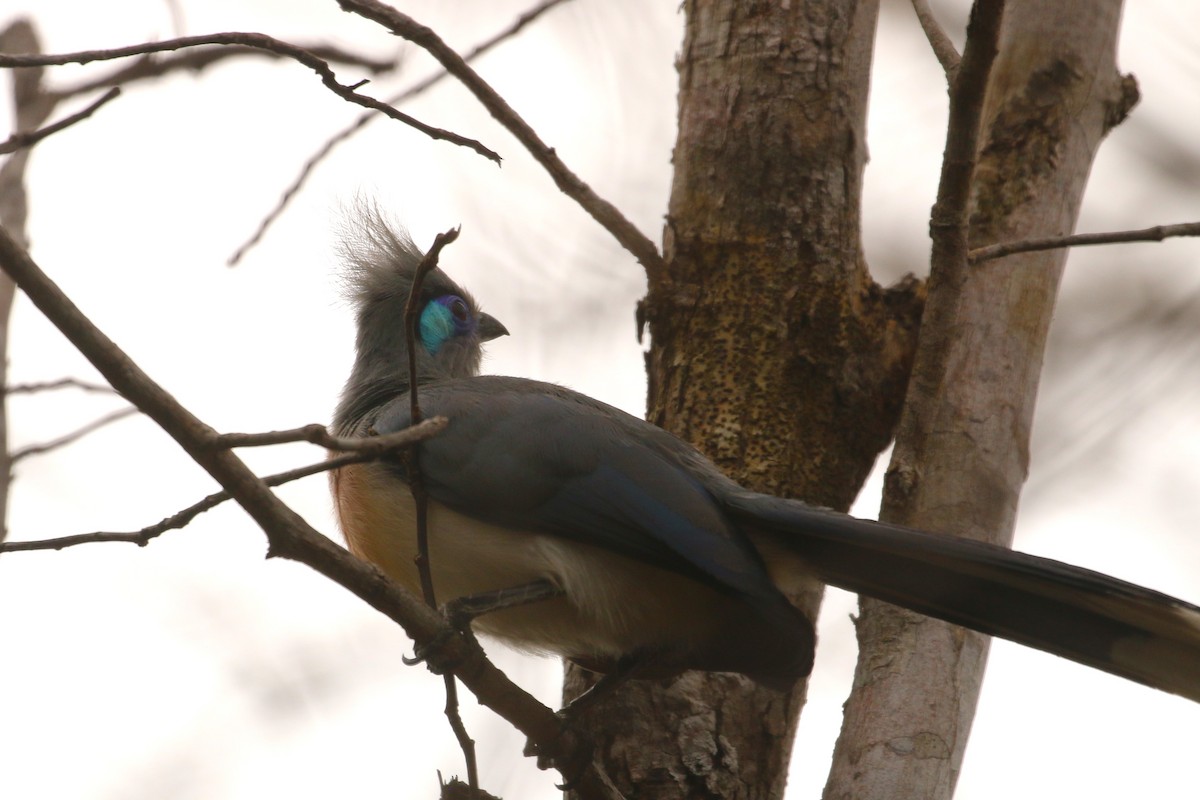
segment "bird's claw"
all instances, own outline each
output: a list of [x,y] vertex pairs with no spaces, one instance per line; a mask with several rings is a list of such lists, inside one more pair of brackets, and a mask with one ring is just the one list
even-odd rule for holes
[[442,630],[426,643],[415,643],[413,656],[402,656],[402,662],[407,666],[413,666],[424,663],[431,672],[438,675],[449,674],[462,660],[462,656],[451,656],[446,653],[449,644],[457,637],[467,637],[473,640],[474,636],[470,629],[471,616],[460,612],[452,602],[442,606],[439,610],[449,626]]

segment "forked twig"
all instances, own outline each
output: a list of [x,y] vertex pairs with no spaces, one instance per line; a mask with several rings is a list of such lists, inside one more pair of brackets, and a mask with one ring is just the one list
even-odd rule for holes
[[[83,82],[54,90],[53,95],[60,100],[103,88],[159,78],[172,73],[183,71],[200,72],[227,59],[252,55],[262,57],[285,57],[280,54],[258,48],[230,45],[221,47],[193,49],[157,57],[149,54],[110,73],[89,79]],[[321,59],[346,66],[360,67],[373,74],[379,74],[395,68],[395,59],[374,59],[326,45],[314,44],[300,47]]]
[[911,0],[915,13],[936,57],[946,73],[948,82],[953,83],[959,69],[961,58],[952,41],[937,21],[926,0]]
[[263,34],[232,32],[185,37],[118,48],[43,55],[12,55],[0,54],[0,67],[25,67],[61,65],[71,63],[84,64],[100,60],[110,60],[192,47],[215,45],[236,45],[268,51],[290,58],[314,71],[326,87],[345,100],[379,112],[418,130],[430,137],[467,147],[497,163],[501,161],[498,155],[477,141],[424,123],[376,99],[356,92],[361,82],[350,85],[341,84],[328,63],[310,51]]
[[[275,487],[309,476],[335,470],[346,465],[370,461],[435,435],[445,428],[447,420],[443,417],[432,417],[406,429],[391,434],[353,439],[324,435],[310,438],[308,434],[317,429],[324,431],[324,426],[312,425],[290,431],[261,434],[229,434],[225,447],[249,446],[299,441],[308,441],[339,451],[344,451],[342,455],[264,477],[263,482],[270,487]],[[227,490],[214,493],[158,522],[137,531],[123,532],[102,531],[29,541],[0,543],[0,553],[7,552],[58,550],[77,545],[101,542],[124,542],[145,546],[153,539],[171,530],[182,529],[198,516],[231,499],[232,495]],[[301,436],[281,438],[280,434],[304,432]]]

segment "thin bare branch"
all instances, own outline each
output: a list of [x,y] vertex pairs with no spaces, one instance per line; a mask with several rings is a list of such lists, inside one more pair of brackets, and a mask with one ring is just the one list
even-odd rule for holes
[[968,255],[969,262],[975,264],[1013,254],[1081,246],[1138,242],[1158,242],[1168,238],[1200,236],[1200,222],[1156,226],[1144,229],[1113,232],[1078,234],[997,243],[971,250]]
[[263,34],[253,33],[219,33],[153,42],[113,49],[82,51],[72,53],[40,55],[12,55],[0,54],[0,67],[23,67],[61,65],[71,63],[85,64],[95,61],[108,60],[208,45],[241,46],[272,52],[299,62],[316,73],[327,88],[347,101],[377,111],[418,130],[432,138],[467,147],[499,164],[500,156],[477,141],[426,124],[374,98],[357,93],[355,89],[362,84],[344,85],[337,81],[335,74],[327,62],[310,51]]
[[[323,144],[305,163],[292,183],[285,189],[276,205],[264,218],[250,238],[237,249],[228,260],[227,266],[236,266],[250,249],[254,248],[302,188],[316,167],[340,144],[348,139],[377,117],[374,113],[368,112],[361,115],[350,125],[340,131]],[[468,63],[515,35],[543,14],[566,0],[547,0],[519,16],[513,24],[471,49],[462,59]],[[443,69],[385,100],[390,106],[397,106],[424,92],[448,76],[448,72]]]
[[6,393],[10,396],[20,394],[29,394],[66,388],[76,388],[88,392],[111,394],[117,394],[110,386],[88,382],[79,379],[67,377],[51,381],[22,384],[16,384],[9,386]]
[[550,175],[559,189],[574,200],[606,229],[643,265],[652,281],[662,275],[664,264],[656,246],[613,205],[600,197],[581,179],[568,168],[552,148],[545,144],[531,127],[509,106],[505,100],[432,30],[393,8],[375,0],[338,0],[342,8],[365,17],[425,49],[470,91],[499,123],[511,132]]
[[[318,441],[301,436],[297,438],[282,438],[270,444],[297,441],[312,441],[335,449],[351,451],[346,454],[264,477],[261,481],[273,488],[309,476],[335,470],[346,465],[370,461],[437,434],[445,427],[446,417],[432,417],[412,427],[384,436],[355,439],[328,436]],[[209,495],[196,503],[150,526],[132,532],[95,532],[33,541],[0,543],[0,552],[59,550],[72,546],[102,542],[126,542],[144,546],[150,541],[168,531],[181,529],[201,514],[231,499],[231,493],[220,491]],[[295,431],[324,430],[322,426],[311,425]],[[255,434],[231,434],[230,437],[255,437]],[[277,434],[263,434],[264,439]]]
[[[75,85],[57,89],[53,93],[57,99],[64,99],[101,88],[132,83],[137,81],[158,78],[165,75],[183,71],[200,72],[208,67],[232,58],[250,56],[274,58],[283,55],[255,47],[231,46],[200,48],[160,56],[146,55],[132,63],[105,75]],[[366,57],[337,48],[318,44],[301,48],[329,62],[366,69],[372,74],[379,74],[392,70],[399,64],[395,59],[384,60]]]
[[[424,279],[437,266],[440,253],[444,246],[456,240],[460,230],[456,228],[437,235],[432,246],[419,263],[415,271],[404,311],[405,334],[408,351],[408,375],[410,418],[414,423],[421,420],[422,415],[419,403],[418,380],[416,364],[416,349],[418,322],[419,317],[417,308]],[[432,608],[437,607],[429,560],[427,522],[427,499],[419,463],[420,448],[413,448],[406,455],[409,486],[414,500],[417,549],[416,563],[425,602]]]
[[[419,403],[416,357],[419,300],[424,279],[437,266],[441,250],[458,239],[459,229],[453,228],[436,236],[433,244],[416,268],[404,311],[405,334],[408,351],[408,363],[410,418],[414,424],[422,419]],[[424,600],[432,609],[437,607],[428,546],[428,498],[420,466],[420,448],[414,447],[405,453],[409,487],[414,501],[417,548],[416,562]],[[444,705],[444,713],[463,753],[468,777],[468,784],[472,797],[477,794],[479,785],[475,744],[469,735],[460,714],[455,675],[446,672],[443,676],[446,701]]]
[[293,429],[260,433],[231,433],[218,435],[214,441],[214,446],[230,448],[267,446],[295,442],[309,442],[335,451],[359,453],[374,457],[429,438],[441,431],[447,423],[446,417],[432,417],[404,430],[385,435],[357,438],[337,437],[330,434],[324,425],[312,424]]
[[56,122],[33,131],[15,133],[5,141],[0,143],[0,155],[11,153],[19,149],[29,147],[47,137],[91,116],[97,109],[117,97],[121,91],[119,87],[113,87],[84,109]]
[[44,454],[69,445],[98,430],[120,420],[138,413],[138,409],[134,407],[127,407],[109,413],[67,434],[47,442],[28,446],[14,451],[10,457],[10,465],[14,464],[23,459],[31,456]]
[[411,419],[414,423],[420,421],[421,415],[418,400],[418,383],[415,357],[418,320],[417,308],[424,279],[437,266],[442,249],[458,239],[460,228],[453,228],[436,235],[433,244],[417,266],[404,312],[404,318],[406,333],[406,342],[408,349],[408,369]]
[[460,713],[456,679],[454,675],[448,673],[443,675],[446,701],[444,705],[443,712],[452,730],[464,756],[468,779],[469,797],[477,797],[479,792],[479,780],[476,755],[475,742],[470,736]]
[[284,430],[258,433],[232,433],[220,434],[214,445],[233,448],[240,447],[255,447],[300,442],[308,442],[329,447],[329,443],[333,438],[324,425],[314,423],[297,428]]
[[926,0],[912,0],[914,11],[936,57],[946,73],[948,82],[953,83],[956,77],[960,64],[961,58],[953,43],[935,18],[933,13]]
[[968,254],[969,197],[977,160],[985,93],[992,64],[998,51],[998,41],[1004,2],[992,1],[978,3],[973,7],[966,51],[950,88],[950,114],[945,152],[937,199],[931,212],[930,229],[933,242],[932,269],[941,273],[943,280],[958,281],[966,269]]

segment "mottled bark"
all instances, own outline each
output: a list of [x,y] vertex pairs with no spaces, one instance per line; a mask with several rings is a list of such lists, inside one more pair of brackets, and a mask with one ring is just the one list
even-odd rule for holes
[[[852,501],[878,452],[890,440],[910,362],[919,298],[914,284],[890,293],[873,284],[861,260],[859,208],[864,161],[866,100],[877,4],[839,1],[784,4],[697,0],[685,4],[687,27],[680,60],[679,132],[674,157],[675,173],[665,234],[666,273],[653,279],[640,313],[650,329],[648,418],[697,444],[731,476],[750,487],[844,509]],[[668,689],[644,684],[627,687],[592,716],[599,754],[617,783],[632,798],[764,798],[781,796],[804,685],[787,694],[762,690],[735,676],[689,674]],[[815,583],[794,601],[807,613],[815,615],[822,589]],[[568,681],[568,695],[579,687],[580,675]]]
[[[882,516],[910,526],[1010,544],[1020,490],[1028,470],[1029,435],[1045,340],[1067,251],[1030,252],[967,268],[966,263],[939,263],[937,244],[921,341],[889,471]],[[1125,115],[1137,94],[1130,81],[1117,73],[1114,53],[1120,18],[1119,0],[1048,3],[1018,0],[1007,3],[997,58],[987,90],[977,166],[971,196],[969,246],[1072,232],[1094,154],[1107,130]],[[950,797],[960,768],[986,661],[988,638],[875,601],[863,600],[858,625],[860,657],[825,797],[834,798]]]

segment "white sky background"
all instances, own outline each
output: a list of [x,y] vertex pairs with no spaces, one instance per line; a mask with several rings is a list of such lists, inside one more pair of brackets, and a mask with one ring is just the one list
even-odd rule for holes
[[[426,247],[436,232],[461,223],[463,234],[441,263],[514,333],[493,345],[484,370],[558,381],[641,415],[645,380],[632,314],[645,285],[639,266],[569,200],[460,87],[448,81],[405,111],[482,141],[506,157],[504,168],[383,119],[334,154],[242,267],[224,267],[313,150],[358,114],[294,62],[246,60],[131,88],[89,120],[38,145],[30,171],[32,254],[89,315],[157,380],[206,422],[225,431],[268,430],[327,420],[352,358],[352,319],[337,295],[334,251],[338,207],[361,191],[379,199]],[[266,540],[240,511],[228,506],[141,549],[115,543],[0,557],[0,798],[435,797],[435,770],[460,775],[462,761],[443,717],[441,679],[399,663],[412,646],[401,631],[343,590],[295,563],[263,560]],[[1195,331],[1165,342],[1126,332],[1122,319],[1145,298],[1194,299],[1200,291],[1200,243],[1180,241],[1074,253],[1043,394],[1033,475],[1017,537],[1017,548],[1068,560],[1200,602],[1200,404]],[[574,0],[480,62],[478,69],[585,180],[658,242],[668,189],[675,118],[675,55],[683,26],[674,2]],[[1200,706],[1020,647],[996,641],[957,796],[969,800],[1014,797],[1194,797]],[[1133,122],[1114,131],[1097,162],[1079,230],[1139,227],[1200,217],[1195,162],[1174,161],[1169,143],[1193,144],[1200,126],[1200,9],[1157,0],[1128,8],[1120,64],[1137,75],[1144,97]],[[945,122],[944,80],[905,2],[891,2],[883,15],[873,91],[865,220],[868,255],[881,281],[923,266]],[[215,486],[148,421],[131,418],[56,454],[20,463],[9,520],[14,540],[143,527],[195,501]],[[381,30],[320,0],[208,0],[184,5],[185,33],[256,30],[299,43],[330,41],[383,56],[401,48]],[[788,798],[819,795],[853,667],[852,597],[831,591]],[[33,13],[50,52],[108,47],[174,36],[165,2],[6,0],[0,20]],[[464,715],[478,746],[483,787],[508,798],[555,798],[554,779],[520,756],[521,738],[468,700]],[[16,383],[96,374],[21,297],[12,323],[11,380]],[[11,400],[11,437],[16,447],[53,438],[117,405],[109,398],[66,392]],[[504,27],[526,3],[402,3],[461,51]],[[488,648],[514,679],[556,705],[558,662],[509,653]],[[316,527],[336,537],[323,479],[314,477],[280,492]],[[252,466],[269,473],[321,458],[318,449],[298,445],[244,453]],[[434,69],[430,60],[409,47],[402,76],[369,87],[381,97]],[[49,72],[54,83],[67,84],[98,68],[62,67]],[[868,486],[861,513],[874,513],[879,487]],[[946,18],[959,42],[963,20]]]

